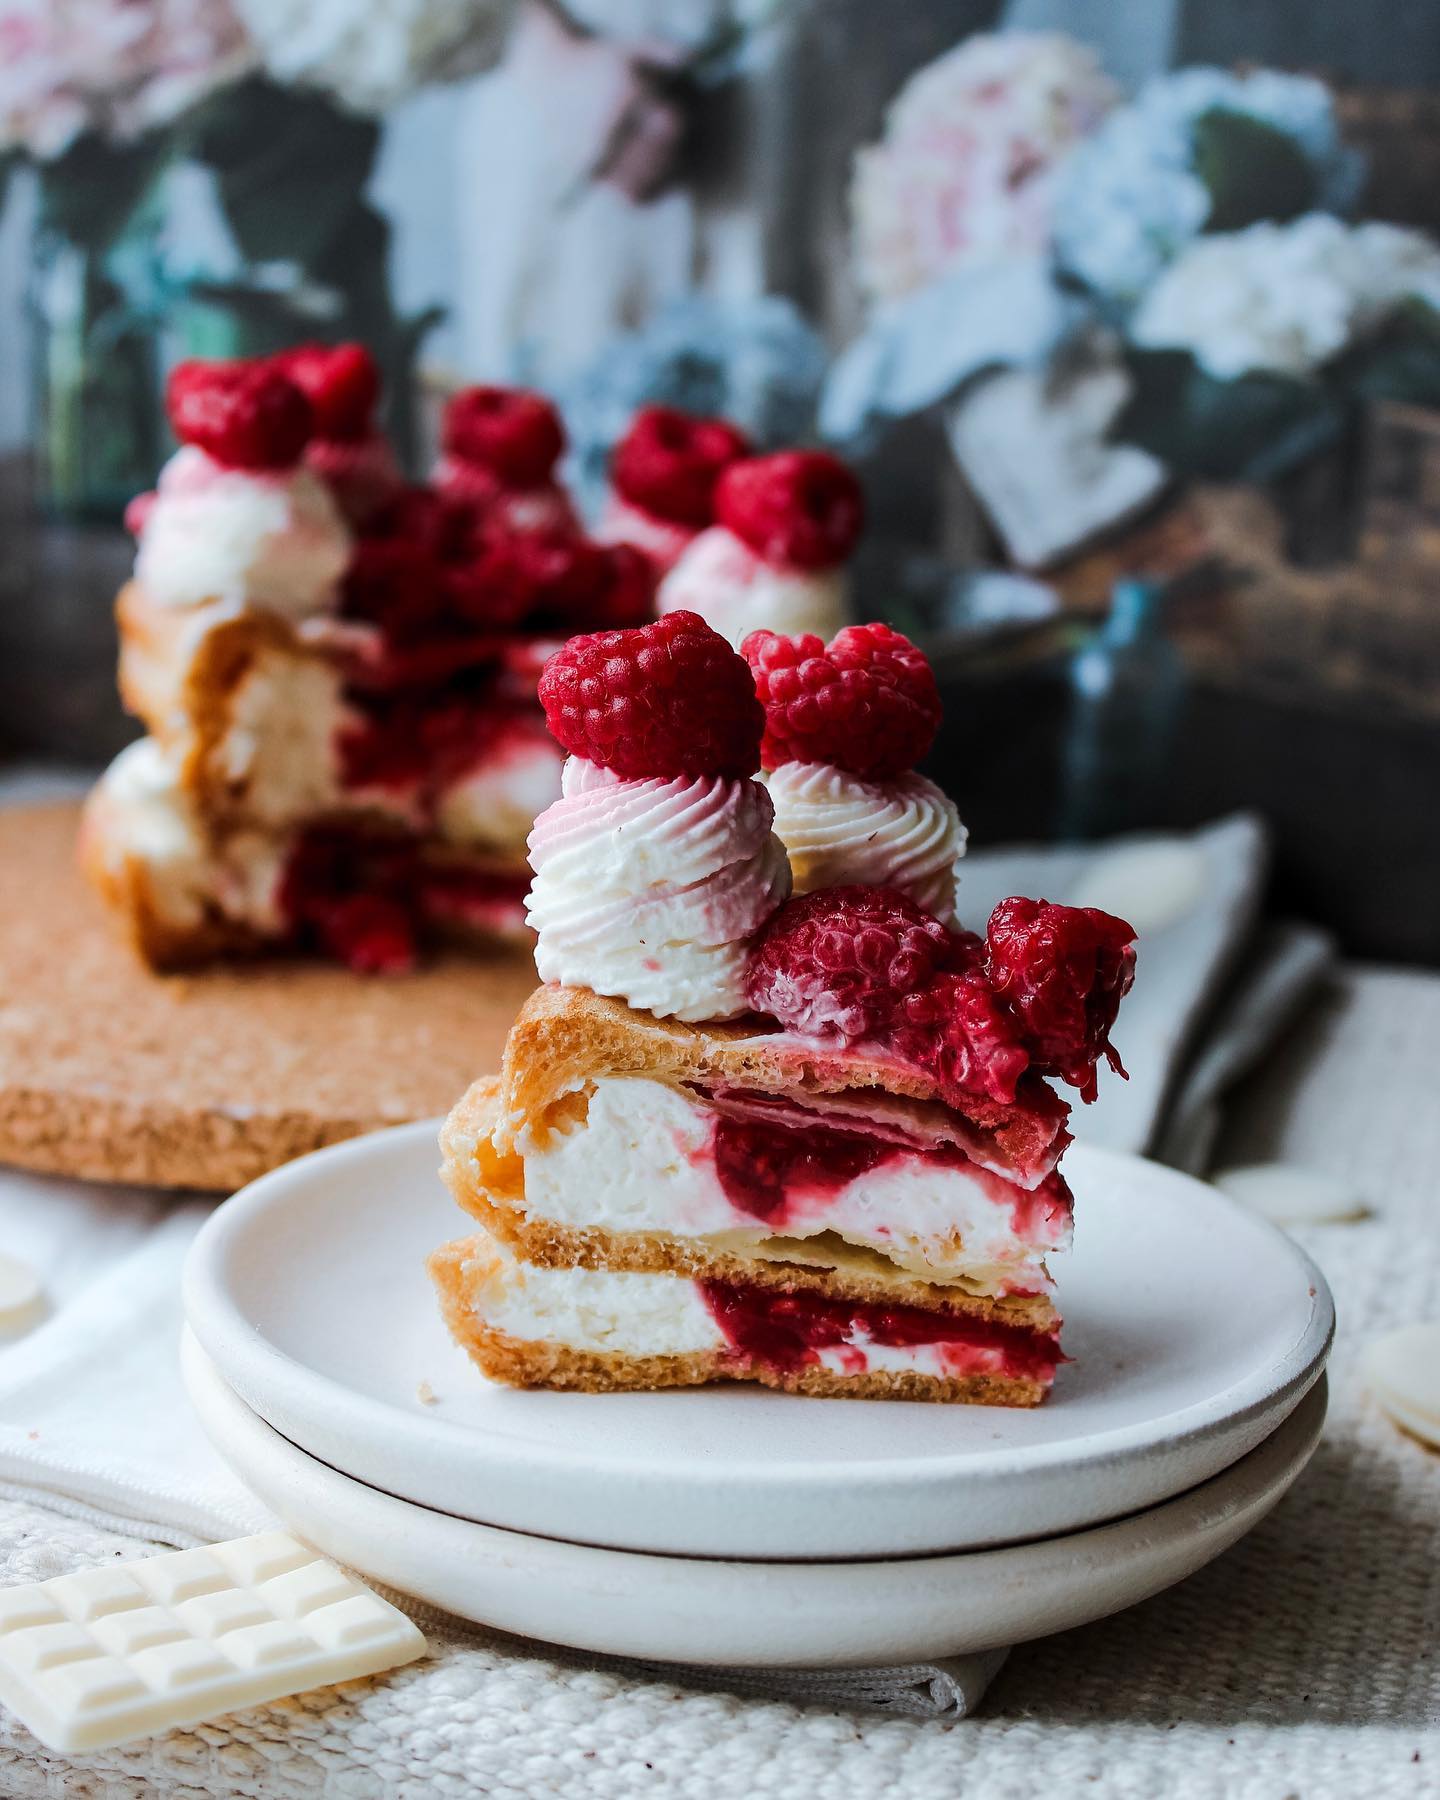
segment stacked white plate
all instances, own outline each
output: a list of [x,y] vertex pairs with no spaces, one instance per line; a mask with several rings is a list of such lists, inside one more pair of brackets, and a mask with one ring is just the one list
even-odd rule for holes
[[1114,1612],[1188,1575],[1234,1542],[1274,1505],[1307,1462],[1320,1433],[1333,1308],[1321,1274],[1285,1235],[1203,1184],[1135,1158],[1075,1146],[1065,1168],[1076,1193],[1076,1250],[1058,1266],[1067,1353],[1052,1399],[1036,1411],[801,1399],[744,1387],[598,1396],[508,1390],[485,1382],[445,1334],[422,1263],[429,1250],[467,1228],[436,1174],[435,1125],[415,1125],[353,1141],[286,1166],[232,1198],[200,1232],[186,1273],[187,1379],[202,1420],[222,1455],[268,1506],[311,1542],[375,1579],[469,1618],[536,1638],[616,1654],[701,1664],[854,1665],[912,1661],[1013,1643]]

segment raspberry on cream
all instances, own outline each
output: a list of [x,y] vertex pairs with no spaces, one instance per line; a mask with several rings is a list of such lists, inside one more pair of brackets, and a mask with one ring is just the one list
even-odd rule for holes
[[483,385],[462,389],[448,402],[442,425],[442,454],[433,473],[434,485],[491,524],[512,532],[579,533],[579,523],[569,498],[554,476],[565,447],[565,430],[556,407],[542,395],[525,389]]
[[966,850],[967,834],[952,800],[931,781],[911,771],[888,780],[867,780],[827,763],[787,762],[763,777],[775,807],[775,829],[790,857],[796,894],[851,884],[892,886],[949,927],[956,923],[956,867]]
[[661,1017],[695,1020],[731,1018],[746,1011],[745,978],[751,940],[789,893],[790,871],[784,848],[771,830],[774,809],[763,787],[754,779],[708,775],[629,779],[573,756],[562,776],[562,797],[538,818],[529,840],[533,879],[526,913],[537,936],[536,965],[542,980],[589,988]]
[[661,574],[671,569],[694,537],[715,522],[715,487],[726,468],[749,453],[745,435],[726,420],[694,416],[672,407],[652,406],[641,409],[613,451],[610,468],[611,490],[599,531],[602,541],[628,543],[645,552]]
[[661,586],[660,611],[694,610],[738,648],[753,629],[831,636],[842,625],[845,609],[844,564],[854,547],[863,521],[863,496],[853,473],[836,458],[821,452],[786,451],[730,461],[714,486],[716,524],[693,541]]

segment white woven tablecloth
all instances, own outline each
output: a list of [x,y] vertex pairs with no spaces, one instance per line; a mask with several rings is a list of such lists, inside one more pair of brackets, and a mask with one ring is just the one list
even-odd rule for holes
[[[916,1800],[1182,1796],[1182,1800],[1341,1800],[1440,1795],[1440,1459],[1391,1428],[1357,1385],[1357,1348],[1387,1325],[1440,1314],[1440,977],[1348,970],[1230,1115],[1222,1148],[1226,1162],[1284,1159],[1355,1178],[1376,1215],[1364,1223],[1311,1228],[1299,1234],[1334,1284],[1341,1322],[1332,1372],[1332,1421],[1311,1469],[1272,1517],[1237,1549],[1178,1588],[1115,1619],[1015,1650],[977,1719],[946,1725],[796,1707],[631,1680],[545,1648],[426,1622],[441,1657],[382,1679],[237,1716],[194,1731],[75,1761],[51,1756],[0,1713],[0,1794],[116,1800],[315,1796],[365,1800],[481,1795],[517,1800],[574,1795],[620,1800],[653,1795],[688,1800]],[[151,1549],[20,1502],[0,1506],[0,1582],[33,1579]]]

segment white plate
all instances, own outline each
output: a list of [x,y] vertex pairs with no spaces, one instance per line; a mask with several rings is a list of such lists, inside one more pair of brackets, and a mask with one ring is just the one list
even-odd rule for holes
[[1035,1411],[905,1403],[808,1400],[736,1385],[648,1394],[595,1395],[516,1391],[485,1382],[445,1333],[422,1261],[431,1248],[468,1228],[438,1179],[434,1126],[418,1124],[318,1151],[267,1176],[222,1206],[199,1234],[186,1269],[186,1315],[205,1349],[244,1401],[296,1445],[378,1489],[474,1521],[621,1549],[755,1558],[889,1556],[980,1547],[1068,1531],[1153,1504],[1212,1476],[1265,1438],[1321,1371],[1334,1311],[1321,1274],[1282,1233],[1201,1183],[1136,1159],[1075,1146],[1066,1165],[1077,1196],[1077,1249],[1059,1271],[1069,1356],[1050,1402]]
[[241,1479],[300,1536],[371,1578],[453,1613],[521,1635],[611,1654],[702,1665],[853,1666],[896,1664],[995,1648],[1082,1624],[1143,1600],[1193,1573],[1253,1527],[1285,1492],[1316,1446],[1327,1404],[1323,1379],[1268,1440],[1221,1475],[1178,1498],[1116,1523],[1008,1549],[894,1561],[836,1562],[744,1562],[647,1555],[564,1543],[460,1520],[380,1493],[307,1456],[248,1410],[188,1336],[183,1360],[191,1397],[213,1442]]

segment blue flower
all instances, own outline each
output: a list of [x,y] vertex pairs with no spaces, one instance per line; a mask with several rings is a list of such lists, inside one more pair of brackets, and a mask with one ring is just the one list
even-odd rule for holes
[[1213,196],[1197,167],[1198,128],[1206,114],[1239,114],[1289,137],[1306,161],[1313,185],[1308,209],[1345,214],[1356,201],[1363,170],[1359,156],[1341,144],[1330,93],[1318,80],[1263,70],[1239,77],[1217,68],[1197,67],[1161,77],[1147,84],[1134,101],[1111,114],[1092,138],[1077,147],[1058,172],[1056,201],[1056,248],[1061,265],[1111,302],[1131,305],[1171,260],[1208,226]]
[[762,449],[804,441],[814,436],[816,403],[828,360],[819,336],[790,302],[774,296],[733,302],[692,295],[665,305],[640,329],[615,337],[585,370],[559,394],[571,442],[572,474],[587,506],[599,503],[610,452],[639,406],[664,403],[701,415],[722,415],[743,427]]

